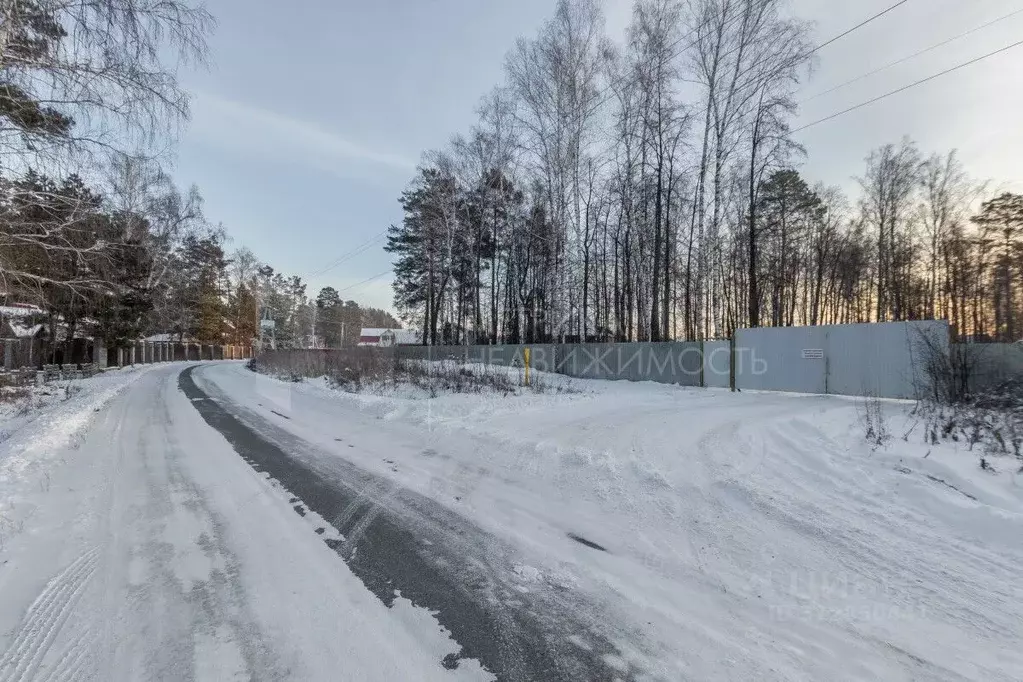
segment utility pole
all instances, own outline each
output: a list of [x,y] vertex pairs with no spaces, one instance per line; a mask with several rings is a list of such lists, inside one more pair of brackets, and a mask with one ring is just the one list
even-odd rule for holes
[[310,337],[309,348],[318,348],[320,347],[317,336],[317,325],[318,307],[314,305],[312,308],[312,321]]
[[276,350],[275,325],[275,320],[272,319],[269,308],[264,307],[262,316],[260,320],[260,347],[261,351],[267,349]]

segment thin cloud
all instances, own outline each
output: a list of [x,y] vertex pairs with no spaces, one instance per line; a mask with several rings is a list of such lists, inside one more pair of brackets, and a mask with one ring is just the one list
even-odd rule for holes
[[405,171],[415,168],[415,162],[399,155],[372,149],[354,142],[316,123],[295,118],[253,105],[234,101],[206,92],[196,93],[193,105],[193,131],[220,143],[257,153],[270,154],[277,158],[304,161],[310,160],[359,162],[389,167]]

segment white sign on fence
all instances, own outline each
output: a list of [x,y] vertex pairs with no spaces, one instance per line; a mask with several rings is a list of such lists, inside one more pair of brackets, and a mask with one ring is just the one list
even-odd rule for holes
[[802,359],[824,359],[824,349],[802,349]]

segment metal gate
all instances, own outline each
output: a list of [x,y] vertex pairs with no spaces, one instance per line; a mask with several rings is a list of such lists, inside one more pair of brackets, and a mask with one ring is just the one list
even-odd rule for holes
[[740,329],[736,334],[735,363],[736,387],[742,389],[914,399],[926,393],[931,383],[926,370],[928,354],[949,352],[949,326],[945,321],[916,321],[912,322],[860,324],[806,327]]

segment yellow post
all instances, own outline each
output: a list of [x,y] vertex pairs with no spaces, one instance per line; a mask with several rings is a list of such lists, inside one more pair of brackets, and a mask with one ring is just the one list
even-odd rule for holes
[[525,383],[526,386],[529,386],[530,382],[530,349],[528,347],[524,349]]

